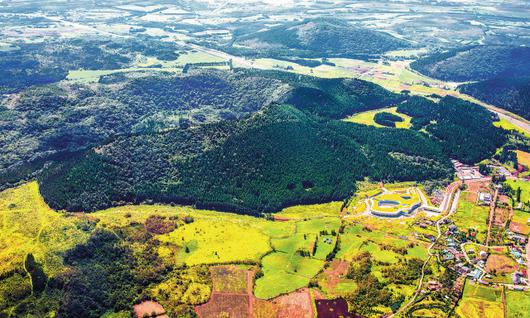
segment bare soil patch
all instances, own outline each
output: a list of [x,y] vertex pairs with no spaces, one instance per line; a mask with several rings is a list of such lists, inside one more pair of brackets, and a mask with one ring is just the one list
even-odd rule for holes
[[499,254],[493,254],[488,257],[486,264],[486,271],[490,272],[490,271],[494,270],[498,273],[512,273],[518,269],[518,264],[511,258],[505,255]]
[[153,313],[159,318],[169,318],[166,314],[165,316],[165,311],[163,307],[158,303],[154,301],[145,301],[141,303],[133,306],[133,310],[136,318],[142,318],[146,316],[152,317]]

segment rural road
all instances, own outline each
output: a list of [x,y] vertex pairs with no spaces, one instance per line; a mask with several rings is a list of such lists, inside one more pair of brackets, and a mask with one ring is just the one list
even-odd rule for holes
[[[421,275],[419,283],[417,288],[413,296],[410,301],[393,314],[387,317],[391,318],[400,313],[406,309],[414,303],[417,297],[420,293],[423,282],[425,275],[425,270],[430,260],[434,255],[431,251],[433,247],[442,235],[440,226],[443,221],[451,216],[456,212],[460,195],[460,190],[457,190],[454,196],[451,207],[447,215],[441,218],[436,222],[436,226],[438,234],[435,241],[431,243],[427,250],[428,254],[428,257],[424,263],[422,267]],[[456,187],[452,187],[451,192],[459,188]],[[449,194],[449,198],[452,196]]]
[[[526,247],[527,261],[527,281],[529,288],[530,286],[530,242],[528,242],[527,243]],[[529,237],[529,241],[530,241],[530,235]]]

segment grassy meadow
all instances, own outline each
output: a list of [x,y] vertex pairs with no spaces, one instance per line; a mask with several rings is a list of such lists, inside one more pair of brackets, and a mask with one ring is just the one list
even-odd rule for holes
[[519,187],[521,190],[521,202],[526,202],[530,201],[530,182],[519,180],[509,179],[504,183],[511,187],[513,190],[517,190]]
[[529,310],[530,306],[530,292],[524,292],[507,290],[505,291],[506,295],[507,317],[514,318],[521,318],[528,317]]

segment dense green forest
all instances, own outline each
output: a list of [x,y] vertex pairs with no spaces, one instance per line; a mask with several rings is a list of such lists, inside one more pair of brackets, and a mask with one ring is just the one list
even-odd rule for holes
[[160,134],[149,134],[122,138],[79,157],[50,167],[40,178],[41,191],[47,202],[54,208],[90,211],[125,202],[155,201],[194,204],[199,207],[253,214],[276,211],[285,206],[299,203],[322,202],[346,198],[355,188],[355,181],[366,177],[387,181],[441,179],[450,177],[453,169],[437,143],[414,131],[394,129],[382,129],[344,122],[319,119],[287,105],[273,105],[264,112],[233,124],[224,122],[185,130],[176,130]]
[[130,66],[137,55],[153,56],[163,60],[175,60],[178,56],[176,43],[156,41],[147,36],[138,36],[135,40],[85,39],[59,40],[35,43],[18,43],[14,49],[8,50],[0,50],[0,94],[13,93],[34,85],[41,85],[53,83],[65,79],[69,70],[84,69],[92,70],[105,69],[117,69]]
[[530,77],[519,77],[515,78],[507,77],[501,77],[475,83],[460,85],[459,90],[465,93],[475,97],[490,104],[495,105],[528,119],[530,119]]
[[280,80],[290,85],[291,89],[278,100],[279,102],[293,105],[297,108],[311,114],[330,119],[342,119],[355,113],[393,105],[398,103],[404,100],[406,96],[393,93],[376,84],[368,82],[363,80],[343,78],[335,79],[326,79],[309,76],[305,76],[287,72],[277,71],[267,71],[239,70],[249,76],[262,76]]
[[292,56],[313,58],[332,57],[369,58],[393,50],[405,48],[411,46],[408,42],[394,37],[386,33],[363,28],[340,20],[327,18],[321,19],[310,19],[299,22],[286,23],[264,31],[260,30],[256,32],[234,32],[235,37],[228,47],[222,49],[239,54],[257,56],[280,57],[292,57]]
[[481,106],[448,96],[443,98],[437,103],[421,97],[412,97],[406,102],[398,105],[398,112],[406,114],[412,117],[413,130],[423,130],[442,145],[446,154],[451,157],[466,163],[473,164],[494,154],[497,148],[503,145],[507,141],[503,130],[493,126],[493,122],[497,120],[496,115]]
[[[448,96],[437,103],[421,98],[392,93],[375,84],[353,79],[323,79],[276,71],[236,70],[232,72],[198,70],[185,75],[150,72],[131,75],[116,74],[103,77],[99,84],[87,86],[77,84],[36,87],[22,91],[16,100],[6,100],[0,110],[0,144],[6,145],[0,153],[3,184],[14,183],[28,176],[39,177],[44,197],[53,208],[90,211],[124,203],[149,201],[195,205],[199,207],[253,214],[276,211],[287,205],[344,199],[355,189],[355,181],[366,178],[388,181],[446,179],[452,174],[447,158],[455,158],[467,163],[475,163],[494,154],[496,148],[504,144],[505,138],[501,130],[493,127],[494,115],[481,107]],[[382,129],[338,121],[354,113],[397,104],[400,112],[411,116],[414,130]],[[395,119],[383,114],[377,118],[391,125]]]

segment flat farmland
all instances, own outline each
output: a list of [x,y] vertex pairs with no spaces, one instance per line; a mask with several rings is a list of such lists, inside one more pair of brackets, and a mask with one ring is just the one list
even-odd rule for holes
[[502,301],[501,290],[486,287],[476,284],[471,283],[468,281],[465,286],[463,295],[456,309],[456,313],[463,317],[470,318],[496,318],[505,316]]
[[514,212],[510,225],[510,230],[517,233],[525,235],[530,235],[530,225],[529,221],[530,217],[530,213],[528,212],[518,210],[514,210]]

